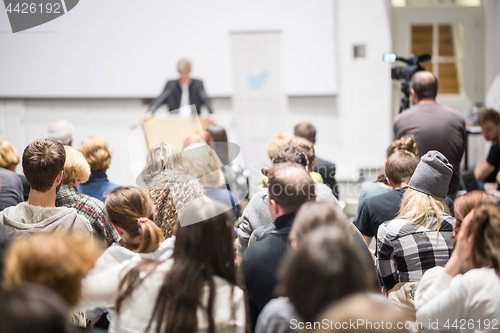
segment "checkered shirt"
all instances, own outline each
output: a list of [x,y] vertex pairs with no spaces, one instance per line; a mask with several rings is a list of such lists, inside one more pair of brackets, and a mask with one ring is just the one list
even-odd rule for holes
[[377,249],[380,275],[387,290],[391,289],[399,282],[418,282],[427,270],[436,266],[444,266],[447,262],[451,254],[453,247],[453,228],[454,218],[447,214],[441,215],[441,226],[437,234],[437,219],[434,217],[431,223],[428,227],[411,224],[405,220],[397,219],[385,222],[379,227],[377,237]]
[[61,207],[61,206],[73,208],[77,211],[77,213],[87,218],[98,236],[105,241],[108,246],[115,242],[119,242],[120,238],[109,221],[108,221],[104,203],[97,199],[84,194],[79,194],[76,188],[72,185],[67,184],[61,187],[57,193],[56,198],[56,206]]

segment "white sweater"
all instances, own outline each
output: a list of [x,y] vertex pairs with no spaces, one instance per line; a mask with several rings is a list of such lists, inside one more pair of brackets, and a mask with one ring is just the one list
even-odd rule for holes
[[98,308],[113,307],[116,299],[121,273],[124,269],[132,263],[137,263],[143,259],[148,259],[162,261],[169,259],[172,255],[175,244],[175,236],[165,240],[156,251],[148,253],[136,253],[118,244],[114,244],[107,249],[99,258],[93,268],[82,282],[82,294],[78,303],[75,309],[80,311]]
[[[169,259],[158,266],[123,303],[120,313],[113,316],[109,329],[109,333],[144,333],[152,315],[159,291],[165,276],[170,269],[173,263],[173,259]],[[230,285],[227,281],[219,277],[214,277],[214,281],[216,290],[216,295],[214,303],[214,317],[216,332],[220,333],[233,332],[241,333],[245,332],[246,322],[245,297],[243,292],[239,287]],[[208,321],[205,312],[199,307],[197,312],[198,328],[198,332],[206,332],[208,328]],[[202,304],[206,306],[208,299],[208,286],[205,286],[203,297]],[[154,323],[148,332],[154,332],[155,327]],[[233,289],[233,294],[231,300],[231,289]],[[234,304],[234,309],[231,308],[231,304]],[[232,310],[234,310],[234,316],[232,316]]]
[[[424,328],[429,329],[448,330],[466,332],[499,332],[500,328],[500,279],[494,269],[483,268],[479,269],[473,269],[464,274],[453,277],[449,275],[442,269],[436,268],[425,273],[415,295],[415,306],[417,310],[417,321],[421,322]],[[435,275],[434,281],[429,286],[425,286],[427,277]]]

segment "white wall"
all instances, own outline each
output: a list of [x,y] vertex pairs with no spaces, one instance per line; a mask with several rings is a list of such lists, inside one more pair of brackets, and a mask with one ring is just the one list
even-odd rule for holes
[[[281,124],[275,124],[276,131],[286,129],[291,132],[297,123],[308,120],[317,127],[317,155],[337,163],[339,180],[358,180],[360,167],[383,167],[385,150],[391,139],[391,84],[389,67],[381,61],[381,54],[392,51],[388,0],[332,0],[334,5],[331,14],[336,25],[337,36],[328,42],[336,49],[338,62],[330,59],[338,72],[339,96],[289,97],[289,108]],[[62,118],[67,119],[75,125],[76,131],[74,146],[78,146],[83,139],[91,135],[103,136],[114,150],[113,161],[108,173],[112,181],[121,184],[134,184],[127,145],[128,133],[139,124],[140,117],[147,107],[138,99],[80,99],[72,100],[50,99],[46,100],[34,99],[0,100],[0,140],[10,140],[21,154],[25,146],[34,139],[46,136],[46,129],[52,121]],[[229,98],[217,98],[212,101],[217,114],[217,122],[226,128],[231,141],[237,143],[249,139],[239,134]],[[366,58],[353,60],[353,48],[354,44],[364,44],[366,48]],[[323,68],[310,59],[305,58],[311,72],[322,72]],[[263,142],[258,149],[266,150]],[[309,73],[301,73],[305,78]]]
[[496,0],[485,0],[485,23],[486,27],[485,36],[485,92],[486,95],[485,100],[487,106],[495,108],[500,111],[500,2]]
[[[333,0],[315,0],[314,4],[301,0],[249,0],[243,1],[221,0],[190,0],[176,1],[154,0],[143,1],[131,0],[81,0],[76,7],[66,14],[41,26],[11,35],[7,13],[0,9],[0,64],[4,65],[0,79],[0,96],[18,98],[32,97],[49,98],[117,98],[133,98],[152,97],[161,92],[167,78],[176,78],[176,62],[184,56],[193,60],[193,76],[204,80],[209,95],[228,97],[232,94],[232,79],[230,47],[230,33],[234,31],[282,31],[285,56],[283,62],[286,78],[285,91],[292,95],[314,95],[335,94],[337,90],[334,53]],[[322,71],[310,71],[312,64],[321,65]]]

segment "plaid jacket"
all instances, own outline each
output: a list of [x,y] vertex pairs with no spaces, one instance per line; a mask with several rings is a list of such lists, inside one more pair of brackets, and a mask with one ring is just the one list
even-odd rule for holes
[[106,242],[108,246],[115,242],[119,242],[120,238],[119,236],[107,219],[107,215],[104,203],[97,199],[83,194],[79,194],[76,188],[72,185],[64,185],[59,190],[56,196],[56,206],[61,207],[61,206],[75,208],[77,213],[86,217],[99,237]]
[[427,270],[436,266],[444,266],[447,262],[451,254],[453,247],[453,228],[454,218],[447,214],[442,215],[439,233],[437,233],[437,219],[434,217],[431,223],[428,227],[414,225],[409,223],[405,220],[397,219],[385,222],[379,227],[377,237],[377,249],[380,273],[384,284],[388,291],[392,288],[399,282],[418,282]]

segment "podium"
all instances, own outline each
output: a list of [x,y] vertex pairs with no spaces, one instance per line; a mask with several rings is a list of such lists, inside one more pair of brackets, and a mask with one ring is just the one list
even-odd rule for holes
[[157,117],[149,120],[143,123],[143,131],[145,138],[146,145],[148,149],[156,143],[167,142],[175,146],[180,153],[183,149],[183,143],[186,138],[192,134],[207,129],[209,123],[208,119],[202,118],[197,116],[186,118],[175,115],[170,115],[167,117]]

